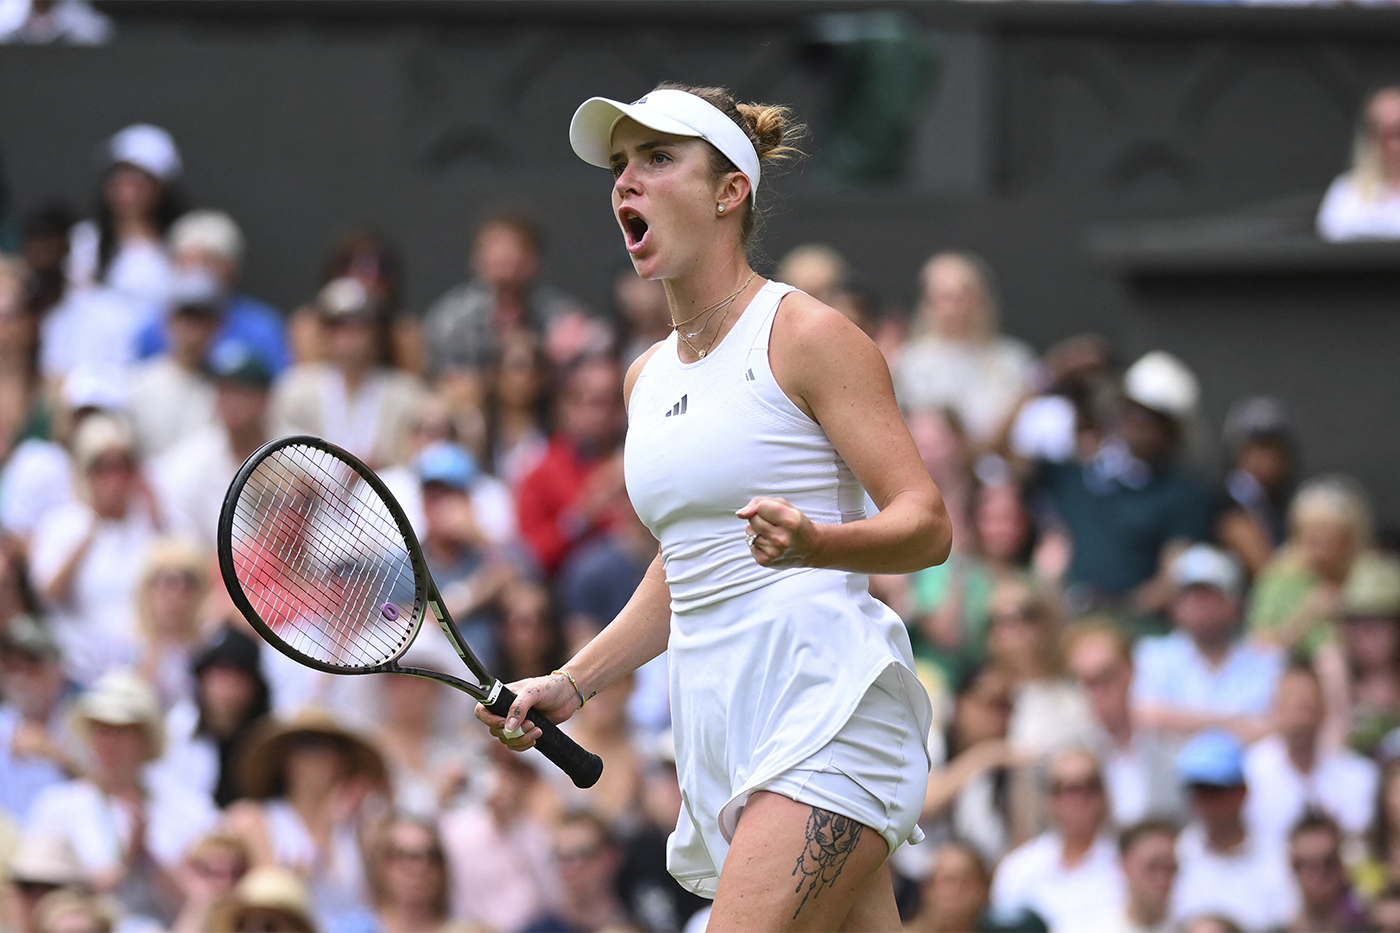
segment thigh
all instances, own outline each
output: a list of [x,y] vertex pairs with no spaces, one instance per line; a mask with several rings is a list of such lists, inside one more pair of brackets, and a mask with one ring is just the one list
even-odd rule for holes
[[[749,798],[737,827],[723,866],[708,929],[717,933],[724,931],[834,931],[840,929],[857,904],[861,904],[860,916],[880,917],[889,914],[872,906],[881,900],[881,878],[888,887],[889,875],[881,870],[888,854],[888,843],[878,832],[852,819],[772,793],[758,791]],[[886,894],[893,909],[892,886]]]

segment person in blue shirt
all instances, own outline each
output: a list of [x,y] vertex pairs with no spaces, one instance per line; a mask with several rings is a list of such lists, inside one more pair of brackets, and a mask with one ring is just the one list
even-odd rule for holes
[[[181,216],[172,226],[167,237],[177,269],[194,267],[208,272],[218,281],[227,296],[223,302],[223,320],[213,342],[216,346],[227,340],[234,340],[253,351],[275,376],[289,365],[290,359],[284,318],[276,309],[235,289],[242,270],[245,242],[242,232],[226,213],[200,209]],[[148,325],[137,337],[137,356],[146,359],[165,351],[167,338],[162,320],[157,320]]]

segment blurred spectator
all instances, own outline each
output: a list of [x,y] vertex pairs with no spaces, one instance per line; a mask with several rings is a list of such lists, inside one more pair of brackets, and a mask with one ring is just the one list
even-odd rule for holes
[[164,237],[182,211],[183,197],[176,187],[182,173],[182,160],[173,138],[165,129],[147,124],[134,124],[115,134],[107,143],[108,163],[94,221],[83,221],[72,230],[68,270],[69,281],[80,287],[101,283],[120,296],[139,305],[142,326],[163,311],[170,290],[173,268]]
[[[1400,565],[1389,560],[1365,567],[1357,566],[1349,576],[1341,597],[1340,613],[1343,650],[1341,665],[1347,674],[1339,699],[1329,701],[1346,719],[1327,737],[1334,741],[1343,738],[1360,751],[1370,754],[1381,738],[1400,726]],[[1319,658],[1319,672],[1332,670]]]
[[253,930],[263,933],[314,933],[318,928],[305,880],[295,872],[279,866],[263,865],[249,870],[235,887],[231,895],[220,899],[210,911],[205,929],[210,933],[242,933]]
[[210,911],[217,902],[232,895],[235,887],[248,871],[250,858],[246,846],[237,838],[223,834],[210,834],[201,839],[190,851],[173,873],[182,898],[180,911],[170,928],[171,933],[202,933],[210,929]]
[[37,316],[26,308],[26,270],[20,262],[0,254],[0,463],[5,460],[14,446],[28,436],[42,436],[44,426],[40,424],[48,413],[42,408],[36,362],[38,331]]
[[102,45],[110,41],[115,31],[112,19],[93,8],[90,0],[0,0],[0,44],[58,44],[88,46]]
[[997,581],[1029,579],[1027,561],[1032,541],[1032,524],[1017,487],[1009,483],[983,486],[975,493],[971,535],[960,542],[955,538],[954,552],[944,564],[909,575],[910,609],[917,621],[910,632],[916,654],[938,665],[950,683],[964,667],[977,664],[986,658],[991,593]]
[[[275,375],[280,374],[290,362],[283,317],[277,310],[237,290],[245,253],[245,241],[241,230],[228,214],[210,210],[197,210],[183,215],[172,225],[167,240],[178,272],[208,275],[215,283],[218,300],[213,310],[219,326],[213,336],[213,346],[232,340],[249,349]],[[167,334],[158,324],[152,323],[138,337],[138,355],[144,358],[163,352],[167,347]]]
[[566,649],[563,632],[554,603],[546,587],[534,580],[516,579],[506,584],[501,593],[499,601],[502,614],[499,639],[499,658],[495,670],[503,680],[511,681],[546,675],[566,660]]
[[1358,933],[1368,929],[1364,911],[1350,888],[1342,858],[1342,829],[1329,816],[1308,812],[1293,826],[1288,838],[1289,859],[1301,903],[1298,914],[1286,929],[1295,933]]
[[212,549],[216,546],[217,524],[225,494],[242,462],[270,438],[269,419],[271,373],[260,358],[239,343],[229,342],[215,347],[209,367],[214,379],[214,414],[205,424],[152,463],[150,472],[153,486],[170,531]]
[[53,508],[73,501],[77,497],[72,477],[69,448],[78,426],[89,416],[100,413],[117,416],[126,406],[125,372],[117,366],[95,366],[76,371],[65,378],[58,397],[60,404],[49,423],[49,439],[39,436],[27,438],[12,452],[0,475],[0,528],[26,551],[39,520]]
[[681,930],[691,916],[708,905],[708,901],[684,889],[665,868],[668,837],[677,825],[683,806],[675,764],[674,738],[667,730],[653,740],[643,775],[644,782],[637,823],[628,829],[620,843],[624,858],[618,872],[619,892],[632,916],[636,918],[644,929],[658,933]]
[[524,933],[597,933],[638,929],[617,896],[615,882],[620,860],[618,851],[603,821],[588,810],[572,810],[561,815],[553,832],[553,859],[557,866],[562,897],[555,908],[537,916],[523,928]]
[[1371,901],[1368,912],[1368,920],[1376,933],[1400,933],[1400,882],[1392,882]]
[[67,671],[81,684],[91,684],[101,673],[118,665],[135,663],[138,647],[135,604],[139,567],[133,556],[142,554],[157,534],[150,493],[139,471],[133,438],[125,424],[108,416],[92,416],[81,422],[72,441],[78,499],[45,512],[35,531],[32,549],[31,580],[48,608],[48,618],[61,647]]
[[1174,746],[1158,731],[1134,723],[1130,701],[1134,672],[1129,642],[1119,627],[1108,620],[1089,619],[1074,623],[1064,634],[1065,665],[1086,692],[1093,714],[1096,735],[1090,746],[1101,760],[1113,824],[1124,828],[1149,818],[1184,816],[1184,803],[1174,767]]
[[[455,927],[449,921],[449,904],[445,855],[435,825],[414,818],[397,816],[384,821],[371,844],[369,859],[369,874],[374,906],[374,912],[365,918],[369,923],[354,928],[356,932],[369,931],[376,933],[435,933]],[[350,927],[332,927],[332,933],[339,929],[349,932]]]
[[540,912],[549,912],[561,893],[550,855],[551,838],[548,824],[535,813],[531,800],[540,790],[539,774],[529,759],[493,742],[490,746],[492,766],[479,799],[445,813],[440,822],[441,835],[447,854],[454,918],[462,923],[505,931],[519,930]]
[[142,642],[137,671],[154,686],[165,710],[193,694],[193,678],[190,668],[191,658],[201,635],[199,609],[210,588],[209,571],[213,555],[185,540],[166,537],[153,540],[144,555],[136,597],[136,611]]
[[1064,671],[1060,649],[1060,617],[1053,596],[1010,578],[995,585],[990,596],[990,630],[987,649],[992,664],[1012,677],[1014,705],[1007,738],[1019,752],[1039,756],[1063,747],[1083,745],[1093,738],[1092,714],[1085,694]]
[[802,244],[789,251],[779,263],[774,277],[778,281],[786,283],[805,292],[820,301],[829,305],[845,285],[849,274],[846,262],[837,250],[827,244]]
[[1175,630],[1168,635],[1143,638],[1135,647],[1134,716],[1141,725],[1184,737],[1208,728],[1227,729],[1246,741],[1261,737],[1268,729],[1266,718],[1284,662],[1279,651],[1237,638],[1243,573],[1234,558],[1209,545],[1197,544],[1181,552],[1170,564],[1170,579],[1175,591],[1169,610]]
[[991,272],[983,260],[971,253],[943,252],[932,257],[921,270],[922,291],[911,338],[901,351],[893,376],[901,407],[907,410],[945,406],[955,411],[974,445],[981,447],[990,443],[1029,383],[1037,365],[1034,354],[1024,343],[999,334],[997,300]]
[[1153,819],[1130,824],[1119,836],[1117,850],[1125,891],[1121,903],[1108,906],[1095,913],[1078,928],[1086,933],[1167,933],[1173,929],[1169,915],[1170,899],[1178,867],[1175,852],[1178,831],[1173,824]]
[[119,922],[128,918],[115,917],[110,904],[87,891],[65,888],[45,895],[35,907],[34,920],[36,933],[111,933]]
[[991,902],[998,915],[1028,908],[1043,917],[1052,931],[1081,929],[1105,901],[1117,901],[1123,896],[1123,878],[1115,845],[1108,831],[1108,807],[1099,763],[1092,754],[1080,748],[1056,753],[1047,768],[1051,828],[1006,855],[996,870],[991,889]]
[[1280,403],[1270,397],[1253,397],[1239,400],[1231,406],[1225,421],[1224,444],[1230,458],[1230,464],[1219,494],[1215,530],[1216,538],[1240,557],[1252,578],[1267,564],[1275,549],[1283,544],[1286,532],[1284,516],[1291,491],[1294,453],[1291,427]]
[[[377,364],[421,376],[425,374],[425,353],[422,330],[417,320],[403,308],[404,268],[400,250],[386,237],[370,230],[358,230],[345,235],[333,245],[322,267],[319,285],[322,289],[335,280],[345,278],[357,282],[364,291],[367,303],[375,308],[383,327],[383,339],[376,347],[375,360]],[[287,330],[294,362],[301,364],[321,362],[333,358],[323,312],[314,304],[297,309],[291,316]]]
[[111,893],[128,913],[168,923],[178,910],[178,898],[171,873],[197,839],[212,828],[218,816],[206,797],[178,784],[150,780],[143,775],[143,765],[160,757],[163,741],[162,716],[152,689],[130,669],[116,669],[104,675],[78,702],[73,724],[91,749],[91,762],[84,776],[40,791],[31,808],[28,832],[55,833],[69,840],[97,890]]
[[38,603],[29,585],[25,559],[17,541],[0,533],[0,624],[19,614],[37,612]]
[[21,252],[29,277],[26,293],[26,307],[36,321],[40,320],[63,299],[67,284],[65,267],[69,251],[69,232],[75,221],[72,211],[64,204],[51,202],[36,209],[25,217]]
[[537,467],[523,479],[518,491],[519,517],[522,537],[546,572],[553,575],[576,546],[593,533],[610,527],[614,520],[612,505],[623,488],[623,473],[619,448],[624,424],[621,394],[622,375],[613,359],[593,355],[576,361],[562,384],[555,430],[546,453]]
[[[455,800],[469,779],[480,770],[484,736],[476,732],[463,733],[460,717],[470,716],[470,711],[455,702],[459,695],[441,683],[419,677],[395,676],[374,679],[379,690],[378,721],[374,737],[389,770],[396,809],[409,818],[434,819]],[[449,672],[462,663],[444,640],[430,641],[420,635],[401,660],[404,665]]]
[[1369,98],[1355,137],[1351,169],[1333,182],[1322,201],[1317,218],[1317,231],[1326,240],[1335,241],[1400,238],[1400,87],[1381,88]]
[[129,379],[128,411],[142,457],[151,458],[170,449],[212,420],[215,406],[214,389],[207,373],[205,363],[219,324],[220,307],[225,299],[217,282],[205,270],[183,270],[176,273],[171,285],[170,312],[160,323],[168,338],[168,351],[134,368]]
[[556,781],[557,793],[567,806],[586,807],[613,832],[624,833],[638,821],[643,787],[642,763],[626,713],[627,704],[636,679],[629,674],[590,698],[570,719],[570,735],[581,745],[605,760],[608,764],[597,784],[586,791],[580,791],[565,780],[559,780],[556,771],[549,774]]
[[274,865],[295,870],[306,880],[318,924],[329,927],[340,915],[362,912],[370,906],[360,839],[383,800],[375,795],[387,791],[386,768],[378,749],[319,710],[306,709],[289,721],[267,720],[248,739],[241,757],[241,783],[249,798],[232,804],[226,812],[225,829],[248,845],[254,867]]
[[520,214],[502,213],[487,218],[475,231],[469,265],[472,279],[449,290],[427,310],[425,328],[431,355],[431,370],[435,375],[482,374],[499,350],[501,338],[514,331],[526,330],[543,340],[553,363],[567,363],[583,346],[561,346],[568,331],[577,330],[587,316],[579,302],[538,280],[543,234],[532,221]]
[[637,516],[624,492],[614,500],[613,512],[617,521],[611,528],[575,549],[562,566],[558,579],[561,611],[571,642],[580,643],[603,629],[622,609],[630,599],[657,553],[658,542]]
[[1104,438],[1103,416],[1106,400],[1115,390],[1109,368],[1110,355],[1107,340],[1096,334],[1082,334],[1067,338],[1049,347],[1042,358],[1042,367],[1034,382],[1035,392],[1028,391],[1012,417],[1006,420],[996,445],[1023,459],[1061,462],[1074,458],[1091,458]]
[[75,771],[79,749],[68,725],[75,691],[62,669],[58,645],[46,627],[25,613],[9,618],[0,629],[0,749],[0,812],[22,826],[35,796],[45,788],[60,783]]
[[1041,918],[1026,911],[1013,918],[1003,918],[991,915],[988,910],[991,876],[982,857],[975,848],[965,843],[953,841],[943,844],[934,855],[932,869],[921,886],[919,910],[905,925],[907,933],[963,933],[1000,930],[1044,931],[1048,928]]
[[36,907],[44,897],[58,890],[84,890],[91,881],[68,839],[60,834],[50,833],[27,833],[21,838],[6,867],[4,889],[4,912],[0,919],[6,929],[18,933],[31,933],[37,929]]
[[1241,817],[1247,791],[1240,740],[1221,730],[1201,732],[1184,745],[1177,759],[1179,777],[1190,789],[1195,818],[1183,831],[1176,846],[1180,870],[1173,896],[1172,914],[1179,921],[1209,912],[1221,914],[1247,930],[1278,929],[1294,917],[1298,903],[1297,893],[1287,872],[1286,854],[1279,842],[1252,835]]
[[986,667],[969,672],[957,686],[950,725],[933,759],[943,763],[932,771],[921,821],[935,844],[955,839],[966,840],[989,864],[995,864],[1013,843],[1010,802],[1013,767],[1023,764],[1022,757],[1015,754],[1006,737],[1013,706],[1011,677],[997,668]]
[[649,280],[639,277],[630,262],[618,269],[613,281],[613,301],[619,318],[620,330],[618,345],[621,351],[620,362],[625,369],[653,345],[666,338],[672,330],[670,312],[664,286],[660,280]]
[[1286,840],[1291,829],[1309,812],[1322,812],[1350,839],[1359,839],[1372,827],[1380,771],[1373,761],[1349,749],[1329,747],[1321,739],[1324,711],[1322,688],[1314,669],[1298,663],[1286,669],[1278,681],[1272,716],[1274,731],[1248,748],[1243,766],[1250,791],[1244,814],[1252,835],[1276,846]]
[[305,433],[320,436],[347,449],[376,468],[400,461],[403,427],[410,422],[427,389],[417,377],[405,371],[383,365],[380,359],[392,326],[380,299],[372,294],[355,278],[332,279],[318,294],[316,305],[325,332],[326,362],[299,363],[284,374],[274,390],[272,410],[273,433]]
[[973,456],[972,447],[961,417],[948,406],[910,409],[906,414],[906,422],[921,459],[943,496],[952,525],[955,548],[975,553],[975,537],[972,524],[977,479],[973,471]]
[[220,809],[243,796],[240,765],[244,742],[270,707],[269,688],[259,668],[259,643],[241,630],[225,622],[199,648],[190,662],[194,677],[193,696],[176,704],[166,716],[168,749],[155,768],[164,777],[207,795]]
[[1195,376],[1176,358],[1159,350],[1140,358],[1124,375],[1123,398],[1111,431],[1088,463],[1040,461],[1036,482],[1070,536],[1073,546],[1068,575],[1075,612],[1095,607],[1148,614],[1162,608],[1169,590],[1163,575],[1169,549],[1181,542],[1209,538],[1209,503],[1204,490],[1174,465],[1186,424],[1195,413],[1200,390]]
[[517,331],[502,336],[484,400],[485,438],[487,459],[491,473],[503,480],[513,489],[538,465],[548,448],[549,367],[539,338],[528,332]]
[[1290,536],[1273,560],[1259,572],[1252,595],[1248,623],[1252,637],[1291,651],[1295,649],[1310,659],[1334,630],[1343,589],[1352,573],[1374,573],[1380,563],[1392,564],[1395,560],[1373,550],[1371,512],[1364,490],[1352,478],[1335,474],[1314,478],[1301,485],[1289,509]]

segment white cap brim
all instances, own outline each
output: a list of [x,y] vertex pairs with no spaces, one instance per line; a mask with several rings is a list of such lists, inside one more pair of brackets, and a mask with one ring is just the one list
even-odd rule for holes
[[591,165],[608,168],[614,151],[612,137],[616,124],[625,116],[644,126],[671,135],[702,138],[714,145],[749,179],[752,193],[758,189],[760,171],[757,153],[745,132],[720,110],[701,98],[687,92],[674,89],[659,89],[630,104],[600,97],[590,98],[579,107],[571,122],[569,133],[571,145],[578,156]]

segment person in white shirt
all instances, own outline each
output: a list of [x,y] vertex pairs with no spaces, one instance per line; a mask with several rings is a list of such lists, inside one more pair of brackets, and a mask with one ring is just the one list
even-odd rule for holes
[[1252,832],[1283,845],[1295,824],[1310,810],[1318,810],[1334,819],[1348,838],[1363,837],[1374,821],[1380,770],[1375,762],[1345,747],[1327,747],[1318,739],[1324,719],[1323,693],[1317,674],[1310,665],[1288,667],[1278,684],[1274,706],[1275,731],[1247,748],[1243,767],[1250,790],[1244,817]]
[[1227,917],[1246,930],[1274,929],[1290,921],[1297,911],[1298,893],[1288,872],[1284,847],[1250,833],[1241,816],[1247,794],[1243,747],[1237,738],[1222,730],[1210,730],[1193,737],[1183,747],[1177,758],[1178,774],[1190,789],[1196,817],[1183,831],[1176,846],[1180,870],[1172,900],[1172,917],[1180,923],[1203,914],[1216,914]]
[[1168,933],[1172,928],[1169,913],[1170,898],[1178,868],[1175,852],[1178,830],[1173,823],[1155,819],[1148,819],[1131,825],[1120,833],[1118,848],[1126,890],[1123,902],[1106,907],[1083,924],[1082,933]]
[[1174,748],[1160,732],[1133,722],[1130,695],[1134,674],[1130,643],[1120,628],[1110,620],[1086,619],[1073,624],[1064,631],[1063,642],[1066,668],[1078,682],[1088,698],[1098,735],[1093,747],[1101,757],[1113,824],[1124,828],[1152,816],[1177,818],[1184,816],[1184,802],[1173,762]]
[[1099,761],[1085,749],[1071,749],[1054,756],[1048,767],[1052,828],[1010,852],[997,869],[991,889],[992,910],[1001,915],[1028,908],[1044,918],[1051,931],[1077,930],[1108,901],[1122,897],[1124,883],[1116,848],[1107,830],[1108,808]]
[[131,913],[169,922],[178,907],[169,896],[174,889],[169,873],[199,837],[214,827],[218,815],[209,799],[177,784],[153,780],[143,773],[144,765],[160,756],[163,739],[160,708],[153,689],[131,669],[115,669],[105,675],[79,699],[74,724],[91,749],[92,763],[83,777],[41,790],[31,806],[27,830],[35,834],[52,833],[68,840],[98,890],[110,893]]
[[1328,241],[1400,238],[1400,86],[1389,86],[1376,91],[1368,101],[1355,139],[1352,169],[1335,180],[1329,188],[1320,207],[1316,222],[1318,233]]

